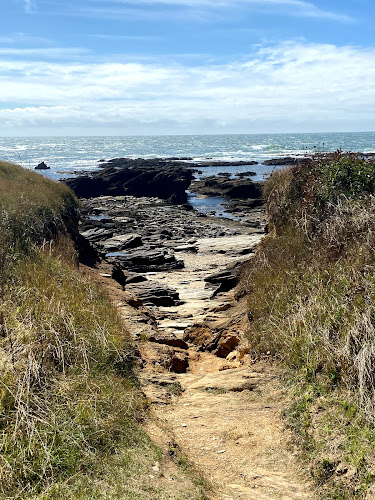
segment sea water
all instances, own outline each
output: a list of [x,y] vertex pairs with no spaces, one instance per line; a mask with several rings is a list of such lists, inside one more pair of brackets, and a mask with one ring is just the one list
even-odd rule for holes
[[375,152],[375,132],[360,133],[266,134],[256,134],[183,136],[80,137],[0,137],[0,160],[10,161],[31,169],[44,160],[51,168],[48,176],[70,175],[73,171],[77,172],[97,169],[100,165],[99,160],[106,160],[117,157],[140,158],[188,157],[201,161],[215,160],[240,161],[258,161],[259,165],[235,167],[204,167],[204,175],[212,175],[221,172],[233,173],[250,170],[256,172],[255,180],[259,180],[267,176],[271,169],[260,164],[265,160],[291,155],[301,156],[319,151],[333,151],[340,149],[348,151]]
[[[347,151],[375,152],[375,132],[359,133],[265,134],[199,135],[171,136],[85,137],[0,137],[0,160],[17,163],[27,168],[34,169],[37,164],[43,161],[52,169],[40,173],[53,179],[59,179],[86,171],[94,171],[100,168],[100,160],[107,160],[118,157],[143,158],[188,157],[201,162],[218,160],[234,162],[257,161],[257,165],[240,165],[228,167],[215,167],[209,166],[201,168],[202,174],[194,174],[198,177],[213,175],[226,172],[233,176],[237,173],[251,171],[256,174],[250,178],[256,181],[263,180],[277,167],[262,165],[265,160],[287,156],[302,156],[316,152],[333,151],[340,149]],[[221,198],[195,197],[189,195],[189,202],[197,209],[202,212],[231,217],[225,210],[225,200]]]

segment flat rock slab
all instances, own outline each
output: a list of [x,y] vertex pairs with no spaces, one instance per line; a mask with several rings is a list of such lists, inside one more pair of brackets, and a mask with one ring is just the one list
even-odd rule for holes
[[136,248],[143,245],[141,236],[138,234],[124,234],[122,235],[118,235],[105,240],[99,242],[102,249],[106,252],[110,252],[123,251],[123,250]]
[[180,269],[184,267],[184,264],[182,260],[177,260],[174,255],[164,250],[150,250],[146,251],[120,252],[111,252],[106,255],[108,262],[115,263],[120,267],[126,270],[134,271],[140,273],[156,271],[165,271],[175,269]]

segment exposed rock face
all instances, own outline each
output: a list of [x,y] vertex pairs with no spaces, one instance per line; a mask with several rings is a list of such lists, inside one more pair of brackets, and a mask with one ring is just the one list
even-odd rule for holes
[[241,340],[240,334],[228,332],[221,336],[217,344],[216,349],[212,351],[216,356],[224,358],[228,356],[228,354],[232,352],[239,344]]
[[194,182],[191,189],[196,193],[211,196],[226,196],[230,198],[248,198],[257,199],[262,198],[262,187],[261,183],[256,183],[248,179],[233,179],[224,177],[210,176]]
[[219,293],[227,292],[232,289],[237,285],[239,278],[239,266],[231,266],[226,269],[217,273],[211,275],[205,278],[205,282],[218,286],[214,292],[212,297],[216,296]]
[[190,185],[193,175],[192,170],[181,166],[177,166],[171,162],[156,160],[143,160],[115,159],[110,162],[102,165],[104,168],[98,172],[63,181],[75,192],[78,197],[88,198],[106,195],[115,196],[130,195],[138,197],[146,196],[157,197],[163,199],[167,199],[176,204],[184,204],[187,200],[186,190]]
[[148,364],[159,366],[175,373],[185,373],[189,364],[189,359],[186,350],[173,347],[163,344],[146,342],[142,347],[143,360],[144,358]]
[[259,163],[256,161],[228,161],[212,160],[208,160],[210,161],[196,162],[193,164],[196,166],[202,167],[209,166],[217,166],[215,167],[222,166],[224,167],[229,166],[239,166],[256,165]]
[[256,172],[252,171],[248,171],[246,172],[239,172],[235,174],[236,177],[240,177],[241,178],[245,177],[249,177],[257,175]]
[[183,338],[185,342],[189,342],[197,346],[201,346],[209,341],[213,341],[215,337],[215,333],[206,325],[202,324],[195,324],[185,330]]
[[122,235],[118,235],[108,239],[102,242],[101,246],[103,250],[107,253],[112,252],[119,252],[128,249],[133,249],[137,247],[142,246],[142,240],[140,235],[136,234],[126,234]]

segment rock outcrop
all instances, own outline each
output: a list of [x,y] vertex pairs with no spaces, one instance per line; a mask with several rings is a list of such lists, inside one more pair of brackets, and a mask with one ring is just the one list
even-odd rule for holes
[[78,197],[85,198],[99,197],[104,195],[117,196],[128,195],[139,197],[146,196],[164,199],[176,204],[184,204],[187,200],[186,190],[189,186],[193,177],[193,173],[191,169],[169,162],[158,160],[143,160],[115,159],[101,165],[103,168],[98,172],[63,180],[75,193]]
[[242,179],[238,178],[234,179],[225,177],[210,176],[193,182],[191,190],[196,193],[211,196],[225,196],[231,198],[241,198],[262,199],[262,184],[248,179]]
[[35,170],[48,170],[51,168],[44,162],[42,162],[38,164],[35,168]]

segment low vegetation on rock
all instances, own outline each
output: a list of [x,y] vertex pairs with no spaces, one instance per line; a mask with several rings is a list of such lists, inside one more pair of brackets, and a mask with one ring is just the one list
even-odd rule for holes
[[286,422],[298,433],[311,474],[321,486],[328,498],[373,498],[375,473],[375,196],[375,163],[356,154],[344,154],[340,151],[274,173],[266,183],[264,191],[267,199],[270,235],[264,239],[254,258],[245,268],[241,286],[248,295],[249,340],[255,355],[270,354],[281,360],[289,368],[292,399],[290,407],[285,413]]

